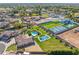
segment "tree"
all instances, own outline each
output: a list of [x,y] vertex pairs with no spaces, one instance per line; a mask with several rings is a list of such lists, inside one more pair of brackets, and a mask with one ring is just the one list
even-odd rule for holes
[[34,10],[34,12],[40,16],[41,16],[41,12],[42,8],[39,4],[39,6],[36,6]]
[[27,16],[26,9],[26,7],[24,6],[18,6],[14,9],[16,10],[20,13],[20,17]]
[[26,24],[28,29],[30,29],[32,26],[33,25],[29,22],[31,21],[27,22],[27,24]]
[[18,29],[23,28],[23,24],[18,22],[17,21],[14,25],[13,23],[14,28]]
[[17,6],[15,9],[19,11],[21,10],[26,11],[26,7],[24,6]]
[[74,47],[73,53],[74,55],[78,55],[79,53],[79,49],[75,48]]
[[73,20],[74,18],[74,14],[75,13],[71,12],[67,14],[66,17],[67,18],[69,18]]

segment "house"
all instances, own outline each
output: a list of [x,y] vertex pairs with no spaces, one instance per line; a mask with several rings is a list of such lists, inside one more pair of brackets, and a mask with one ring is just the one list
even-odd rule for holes
[[9,26],[9,22],[0,22],[0,28],[4,28]]
[[37,21],[32,21],[36,24],[39,24],[52,21],[56,20],[60,20],[56,18],[54,18],[48,17],[50,18],[41,19]]
[[3,54],[5,50],[6,46],[3,42],[0,42],[0,54]]
[[12,32],[6,31],[4,32],[0,35],[0,41],[2,41],[6,43],[8,43],[10,41],[11,33]]
[[74,14],[74,17],[79,17],[79,13],[78,12]]
[[5,35],[1,35],[3,36],[0,36],[0,41],[2,41],[6,43],[7,43],[11,40],[9,40],[10,36]]
[[15,39],[17,46],[17,48],[24,48],[35,44],[31,36],[25,35],[20,35],[15,38]]
[[0,17],[0,22],[2,22],[6,20],[2,18],[1,19]]
[[4,20],[7,22],[17,22],[19,20],[16,18],[11,18],[9,17]]
[[6,43],[8,43],[9,42],[11,37],[16,36],[21,32],[15,31],[4,31],[0,36],[0,41],[2,41]]

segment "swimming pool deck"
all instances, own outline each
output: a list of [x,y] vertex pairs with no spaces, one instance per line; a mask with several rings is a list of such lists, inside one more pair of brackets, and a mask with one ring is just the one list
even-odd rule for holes
[[[51,38],[49,37],[51,36],[45,35],[37,38],[40,40],[38,41],[42,42],[47,40]],[[43,40],[41,40],[42,37]]]
[[73,46],[77,48],[79,48],[79,32],[75,33],[75,30],[78,29],[79,29],[79,27],[77,27],[73,29],[65,32],[58,35],[57,36],[63,40],[69,43]]

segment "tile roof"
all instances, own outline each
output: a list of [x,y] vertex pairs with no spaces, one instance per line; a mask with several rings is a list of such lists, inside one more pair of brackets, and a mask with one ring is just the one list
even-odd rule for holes
[[15,40],[17,44],[17,46],[30,45],[28,44],[34,43],[33,39],[31,39],[33,38],[27,35],[20,35],[16,37]]

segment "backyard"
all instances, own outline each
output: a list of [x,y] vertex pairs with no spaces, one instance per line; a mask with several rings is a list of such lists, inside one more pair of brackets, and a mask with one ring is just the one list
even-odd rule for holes
[[[29,30],[30,33],[35,30],[39,32],[40,32],[40,34],[36,36],[34,36],[34,39],[42,49],[44,52],[47,52],[50,51],[48,52],[53,51],[71,51],[70,47],[66,46],[60,42],[61,41],[57,39],[53,36],[52,36],[46,32],[46,31],[42,29],[38,26],[34,26],[30,29]],[[39,37],[43,35],[49,35],[50,37],[51,38],[43,42],[41,42],[38,40],[38,36]]]

